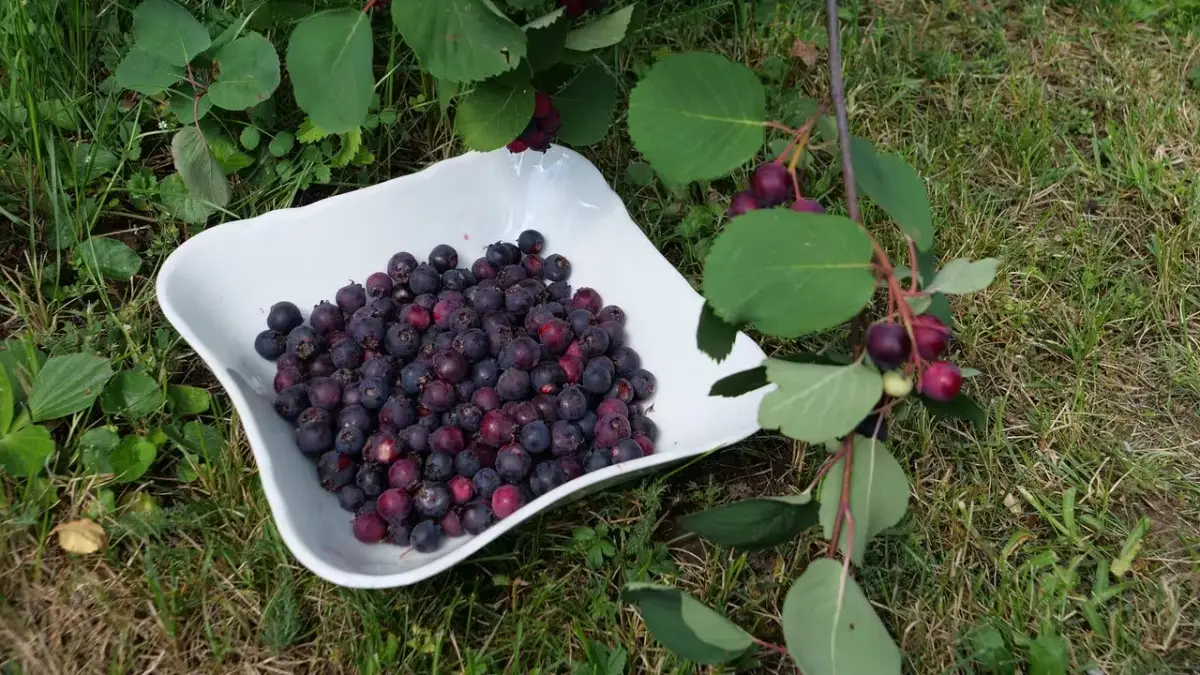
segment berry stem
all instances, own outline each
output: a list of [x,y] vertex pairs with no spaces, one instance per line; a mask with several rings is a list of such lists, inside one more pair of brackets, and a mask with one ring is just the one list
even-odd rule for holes
[[[832,530],[832,535],[827,552],[827,557],[835,558],[845,518],[849,512],[850,485],[852,472],[854,434],[850,434],[842,439],[842,447],[838,454],[844,454],[845,466],[842,478],[842,488],[839,498],[839,504]],[[880,416],[877,421],[875,430],[872,439],[873,444],[884,418]],[[847,552],[847,558],[849,558],[850,541],[848,541]]]
[[788,650],[783,646],[768,642],[752,636],[751,639],[753,643],[761,647],[775,652],[785,656],[789,655]]

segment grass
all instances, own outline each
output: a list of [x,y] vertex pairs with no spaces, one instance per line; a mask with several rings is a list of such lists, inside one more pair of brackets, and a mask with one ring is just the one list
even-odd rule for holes
[[[859,579],[904,651],[909,673],[970,673],[975,630],[996,625],[1014,639],[1052,629],[1070,641],[1072,673],[1194,673],[1200,666],[1200,369],[1200,108],[1190,75],[1199,47],[1195,4],[1158,2],[911,2],[845,3],[844,60],[853,129],[915,165],[929,183],[942,256],[999,256],[1006,262],[994,287],[956,302],[958,360],[983,372],[969,387],[993,418],[983,432],[936,422],[914,412],[894,431],[895,447],[915,483],[909,517],[872,543]],[[0,661],[6,673],[144,672],[607,672],[587,664],[624,663],[624,672],[697,672],[659,646],[617,592],[626,579],[666,579],[686,588],[761,638],[781,642],[779,608],[789,583],[823,544],[814,536],[763,554],[730,553],[682,534],[673,523],[678,514],[748,496],[796,491],[816,469],[809,450],[767,433],[670,474],[556,510],[494,544],[465,564],[416,587],[378,593],[341,589],[315,578],[292,559],[275,530],[237,419],[219,395],[212,417],[228,445],[189,482],[178,480],[176,457],[159,461],[148,479],[118,492],[153,494],[166,508],[142,514],[128,505],[103,512],[111,546],[94,557],[66,557],[48,535],[54,524],[95,510],[99,486],[66,463],[47,482],[0,478]],[[163,140],[146,109],[100,87],[130,2],[48,1],[9,5],[0,34],[0,101],[67,101],[80,112],[75,126],[38,117],[20,136],[0,113],[0,232],[0,336],[30,333],[49,352],[88,348],[176,381],[213,386],[212,379],[156,311],[151,282],[158,261],[195,229],[138,208],[125,179],[81,185],[53,148],[74,140],[127,149],[130,121],[145,133],[140,154],[123,152],[113,176],[170,171]],[[621,69],[638,73],[660,49],[713,49],[776,76],[779,91],[824,95],[826,74],[787,57],[795,41],[822,43],[822,16],[803,6],[762,33],[746,28],[736,2],[680,3],[652,7],[640,39],[616,56]],[[705,194],[633,185],[624,171],[638,156],[620,132],[587,152],[625,199],[634,217],[684,273],[695,278],[715,227]],[[405,75],[384,87],[382,103],[404,109],[396,126],[369,137],[378,163],[332,186],[343,191],[405,173],[459,152],[437,114],[404,105],[420,82]],[[138,249],[148,263],[131,283],[99,285],[76,276],[46,240],[62,228],[111,233]],[[239,184],[227,220],[318,197],[293,180]],[[837,177],[818,169],[808,189],[836,204]],[[1106,573],[1131,538],[1141,544],[1120,581]],[[789,663],[765,653],[754,672],[795,672]],[[55,430],[61,442],[80,432],[67,422]],[[1143,516],[1151,523],[1143,538],[1134,534]]]

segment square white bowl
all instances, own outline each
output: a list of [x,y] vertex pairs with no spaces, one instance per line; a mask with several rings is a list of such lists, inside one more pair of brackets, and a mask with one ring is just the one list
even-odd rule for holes
[[[596,168],[578,153],[556,146],[546,153],[471,153],[438,163],[418,173],[299,208],[281,210],[212,228],[188,240],[167,258],[157,280],[157,297],[167,318],[208,365],[229,394],[243,422],[277,526],[296,559],[320,577],[349,588],[385,588],[412,584],[449,568],[544,509],[644,474],[655,468],[739,441],[758,430],[757,410],[765,389],[735,398],[708,397],[709,388],[718,378],[759,365],[765,355],[751,339],[740,333],[730,356],[719,365],[697,349],[694,335],[703,300],[645,236]],[[371,272],[383,270],[392,253],[406,249],[422,260],[436,244],[449,243],[459,251],[460,266],[467,267],[497,240],[514,241],[518,233],[532,227],[546,236],[546,253],[563,253],[572,263],[571,286],[597,288],[606,303],[620,305],[627,313],[627,342],[640,353],[644,366],[656,375],[658,388],[650,415],[661,432],[653,455],[587,474],[536,499],[479,535],[446,539],[441,550],[427,554],[388,544],[366,545],[353,538],[349,516],[317,482],[313,463],[296,450],[292,426],[273,411],[273,364],[260,358],[253,349],[253,337],[265,328],[266,312],[273,303],[289,299],[305,311],[352,279],[362,281]]]

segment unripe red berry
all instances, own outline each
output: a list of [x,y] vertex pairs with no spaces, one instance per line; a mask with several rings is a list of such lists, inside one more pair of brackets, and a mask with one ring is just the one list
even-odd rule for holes
[[758,201],[754,194],[749,191],[743,191],[734,195],[727,213],[728,217],[735,217],[759,208]]
[[925,359],[936,359],[945,351],[950,339],[950,329],[940,320],[936,317],[931,315],[921,315],[914,318],[912,328],[917,350],[920,356]]
[[919,382],[919,391],[930,398],[939,401],[945,402],[954,399],[960,391],[962,379],[958,366],[942,360],[929,364],[921,374]]
[[751,177],[751,190],[762,208],[774,206],[784,203],[792,193],[792,180],[790,172],[781,164],[773,162],[767,162],[756,168]]

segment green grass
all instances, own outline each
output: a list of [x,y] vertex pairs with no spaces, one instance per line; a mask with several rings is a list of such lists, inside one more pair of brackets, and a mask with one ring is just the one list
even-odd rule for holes
[[[904,651],[909,673],[972,673],[970,635],[984,625],[1031,637],[1046,625],[1070,640],[1073,672],[1136,673],[1194,672],[1200,665],[1200,352],[1200,100],[1188,76],[1195,63],[1197,6],[1163,2],[885,2],[849,5],[843,40],[851,119],[855,132],[906,158],[929,182],[942,256],[997,256],[1006,261],[992,289],[956,302],[958,360],[984,372],[969,387],[992,413],[986,432],[933,422],[914,411],[892,434],[915,487],[908,518],[873,542],[858,578]],[[761,638],[779,642],[782,594],[823,544],[814,536],[767,553],[735,554],[681,534],[676,515],[747,496],[797,491],[816,470],[811,450],[767,433],[677,471],[552,511],[447,573],[417,586],[385,592],[343,590],[313,577],[290,556],[275,530],[238,421],[221,395],[212,417],[228,446],[189,483],[177,480],[178,457],[164,457],[134,489],[156,496],[166,508],[146,516],[124,507],[103,513],[110,547],[87,559],[63,555],[48,534],[53,525],[94,511],[99,486],[66,459],[47,483],[0,478],[0,661],[12,672],[335,672],[560,673],[592,660],[626,657],[626,672],[697,672],[662,649],[617,593],[627,579],[660,579],[683,586]],[[155,118],[100,86],[121,34],[115,27],[133,3],[44,0],[0,8],[0,102],[70,101],[80,112],[75,129],[35,116],[20,136],[0,118],[0,285],[0,336],[30,333],[48,353],[87,348],[175,381],[217,387],[158,312],[150,281],[161,258],[196,230],[136,206],[124,180],[142,168],[164,176],[171,162]],[[763,33],[746,27],[737,2],[678,3],[652,7],[640,38],[615,56],[630,85],[661,48],[718,50],[767,74],[789,66],[776,88],[822,97],[828,73],[787,58],[794,41],[823,42],[822,16],[804,6]],[[710,194],[632,185],[624,170],[638,155],[620,132],[586,153],[620,191],[635,219],[686,275],[697,278],[708,238],[719,225],[705,206]],[[406,107],[422,82],[397,50],[398,73],[379,94],[403,111],[395,127],[368,137],[379,163],[335,178],[339,192],[405,173],[459,152],[435,109]],[[76,277],[47,239],[63,228],[115,235],[140,251],[148,263],[132,283],[99,285]],[[55,149],[79,140],[128,149],[130,121],[144,134],[139,155],[123,152],[113,180],[80,185]],[[313,198],[296,184],[277,179],[237,184],[228,221]],[[1104,573],[1144,515],[1152,524],[1121,582]],[[836,202],[839,180],[818,166],[808,190]],[[786,661],[764,654],[756,672],[795,672]],[[63,447],[82,430],[66,419],[54,430]]]

